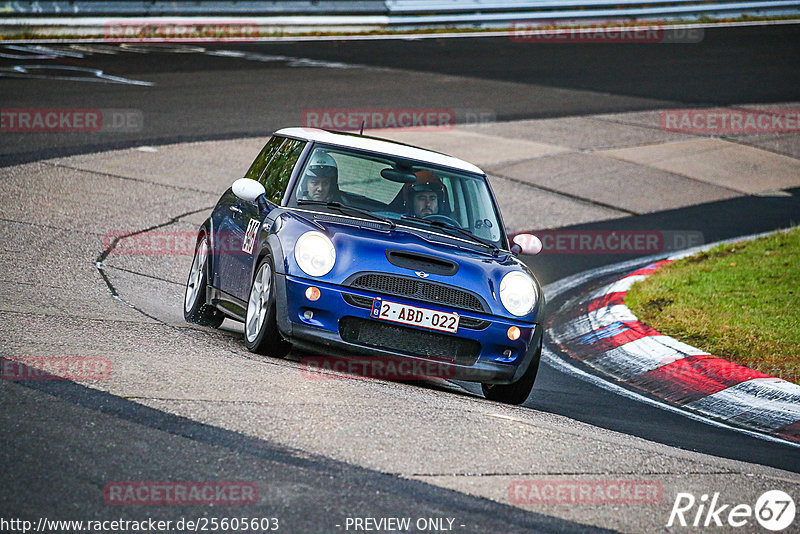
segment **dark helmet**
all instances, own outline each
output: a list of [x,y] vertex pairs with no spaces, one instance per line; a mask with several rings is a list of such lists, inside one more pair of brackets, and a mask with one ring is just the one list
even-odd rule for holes
[[449,209],[447,199],[446,189],[439,178],[430,171],[422,170],[416,172],[417,180],[414,182],[403,186],[403,194],[406,211],[413,214],[413,194],[421,192],[435,192],[437,195],[439,211],[440,214],[448,213]]

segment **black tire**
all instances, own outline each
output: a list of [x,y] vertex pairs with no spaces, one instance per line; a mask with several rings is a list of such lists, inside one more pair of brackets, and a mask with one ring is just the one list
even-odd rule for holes
[[289,352],[291,345],[281,337],[277,326],[276,315],[275,279],[273,263],[269,256],[265,256],[259,263],[250,289],[244,333],[246,347],[252,352],[282,358]]
[[209,242],[207,234],[201,231],[196,247],[192,265],[186,285],[183,310],[185,321],[215,328],[221,325],[225,317],[220,311],[206,302],[206,295],[208,267]]
[[540,361],[542,346],[540,341],[538,349],[528,368],[521,378],[516,382],[509,384],[482,384],[482,390],[484,395],[487,399],[508,404],[518,405],[523,403],[529,396],[534,384],[538,371]]

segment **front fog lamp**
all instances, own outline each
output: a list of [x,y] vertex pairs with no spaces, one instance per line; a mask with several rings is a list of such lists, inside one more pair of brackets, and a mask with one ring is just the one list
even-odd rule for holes
[[537,289],[532,279],[522,272],[517,271],[506,274],[500,283],[500,299],[503,305],[509,313],[519,317],[529,314],[535,307],[537,300]]
[[330,239],[322,233],[315,231],[311,231],[303,234],[297,241],[294,252],[295,258],[299,267],[308,275],[316,277],[323,276],[331,271],[335,263],[336,255],[334,246]]

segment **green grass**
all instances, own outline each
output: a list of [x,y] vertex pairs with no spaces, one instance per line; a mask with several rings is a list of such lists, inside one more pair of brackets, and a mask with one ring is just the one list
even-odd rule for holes
[[789,232],[776,234],[753,241],[719,246],[711,250],[667,265],[642,282],[636,283],[626,297],[626,304],[639,319],[659,331],[717,356],[795,383],[800,383],[800,227]]

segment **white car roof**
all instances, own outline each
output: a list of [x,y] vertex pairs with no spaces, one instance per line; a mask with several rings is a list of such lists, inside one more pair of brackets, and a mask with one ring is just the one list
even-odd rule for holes
[[476,166],[463,160],[436,152],[392,141],[350,134],[339,133],[313,128],[291,127],[281,129],[275,132],[276,135],[291,137],[351,148],[386,154],[435,164],[451,168],[484,175],[483,171]]

